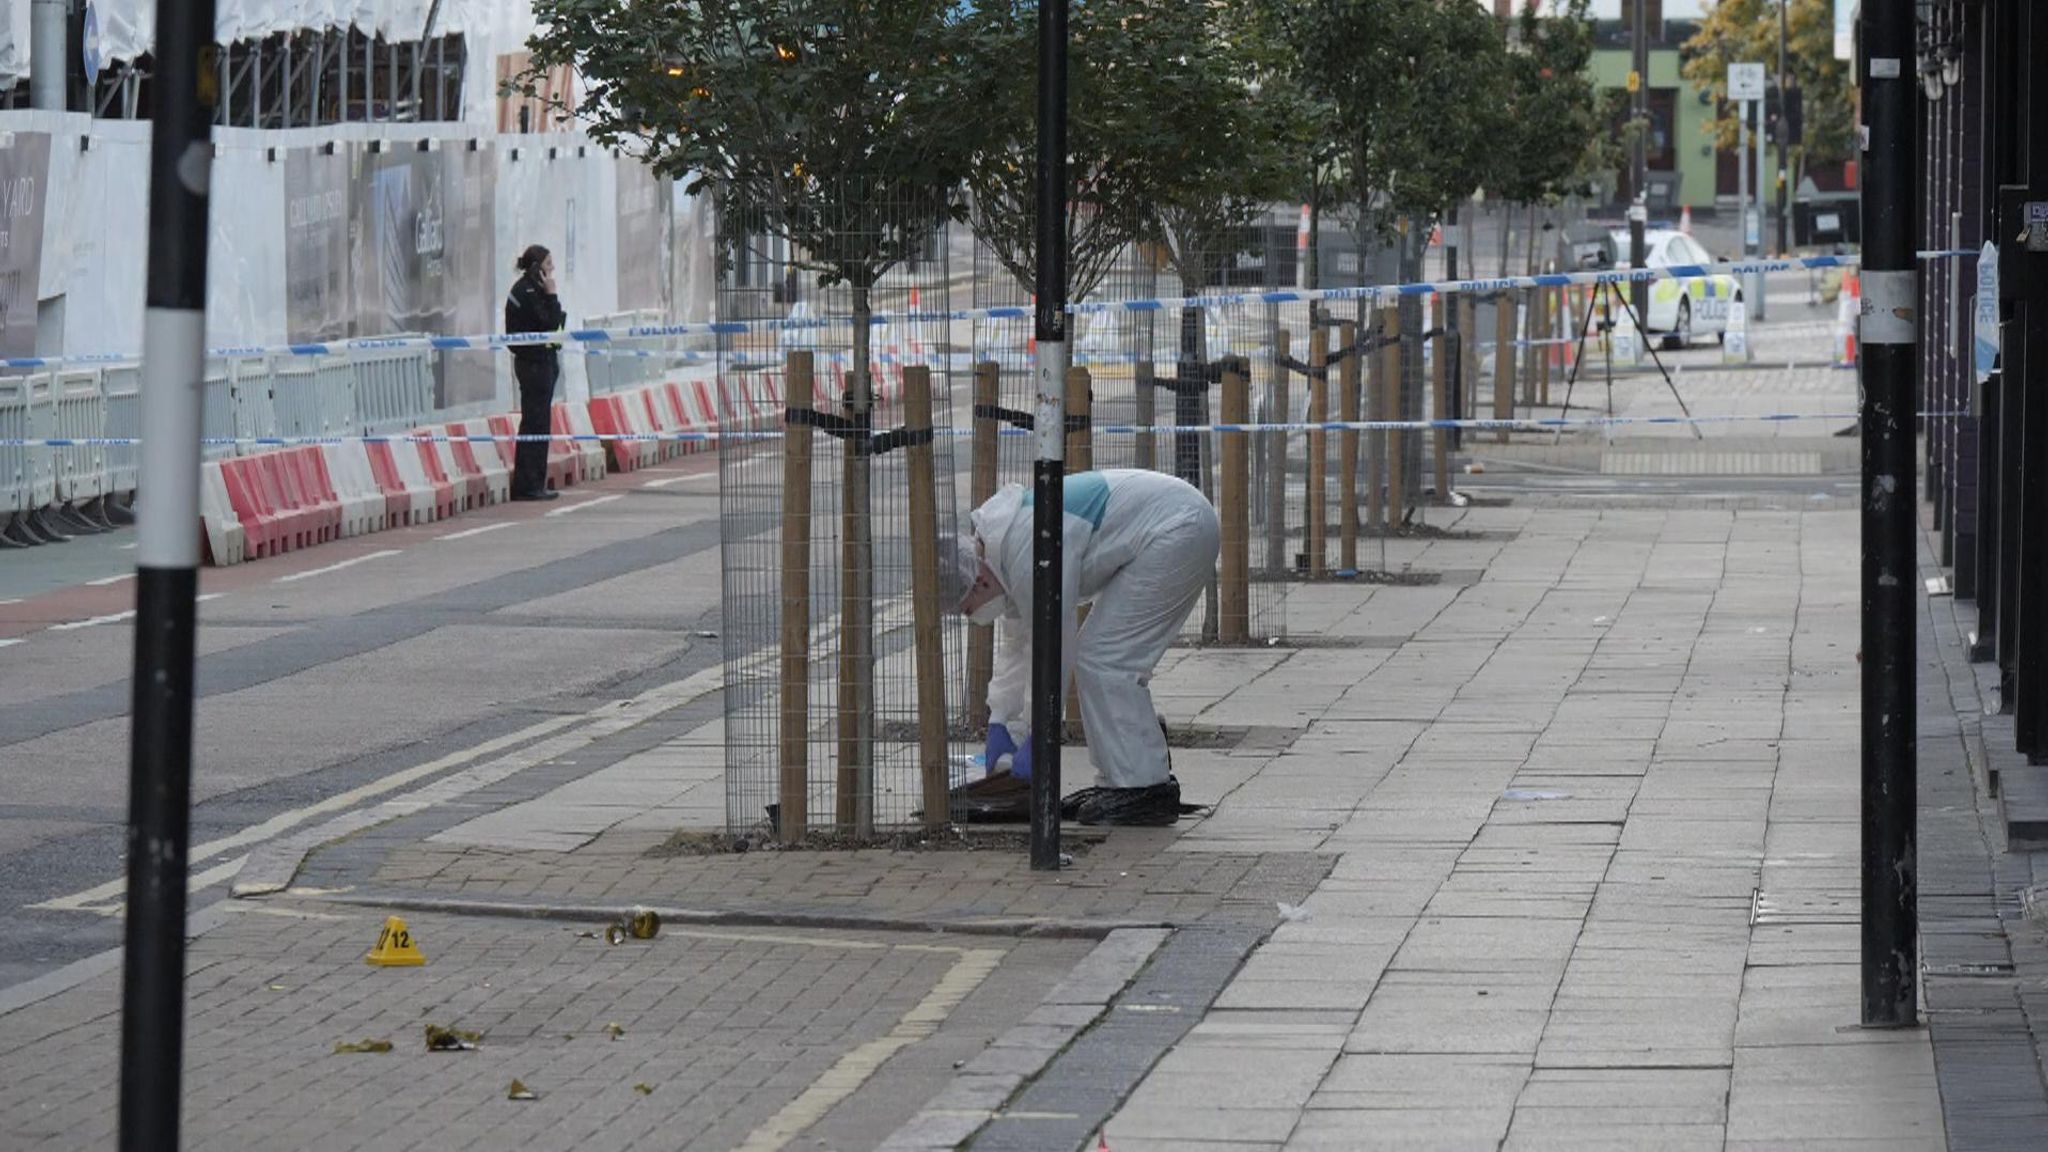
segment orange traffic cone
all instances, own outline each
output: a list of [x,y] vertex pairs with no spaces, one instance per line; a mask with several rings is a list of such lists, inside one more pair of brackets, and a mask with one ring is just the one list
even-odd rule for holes
[[1854,367],[1857,362],[1857,340],[1860,317],[1860,276],[1854,268],[1845,271],[1839,298],[1837,325],[1837,354],[1836,363],[1838,367]]
[[1692,216],[1690,206],[1684,206],[1682,209],[1679,229],[1681,233],[1688,236],[1692,235],[1693,229]]

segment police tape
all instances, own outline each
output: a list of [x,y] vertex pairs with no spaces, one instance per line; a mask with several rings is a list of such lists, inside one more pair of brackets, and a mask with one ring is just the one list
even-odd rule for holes
[[[1492,294],[1523,289],[1632,284],[1720,275],[1739,276],[1858,267],[1860,256],[1838,255],[1488,278],[1315,289],[1297,289],[1069,303],[1065,311],[1073,316],[1346,301],[1372,301],[1444,294]],[[591,346],[636,341],[817,331],[854,324],[850,315],[769,318],[577,329],[546,333],[368,337],[345,340],[215,348],[205,354],[212,360],[244,360],[277,357],[324,358],[379,351],[491,351],[556,343],[587,353]],[[974,320],[1032,320],[1035,311],[1025,304],[968,309],[872,313],[867,322],[873,327]],[[29,370],[77,365],[134,363],[137,355],[96,353],[69,356],[0,358],[0,367]],[[1976,251],[1927,250],[1916,254],[1923,262],[1976,256]]]
[[[1090,430],[1104,436],[1177,435],[1251,435],[1286,433],[1463,430],[1467,431],[1536,430],[1646,426],[1681,426],[1858,421],[1858,412],[1691,415],[1482,418],[1409,420],[1311,421],[1172,425],[1094,424]],[[635,433],[457,434],[430,433],[350,436],[206,437],[199,442],[205,447],[270,448],[353,445],[540,443],[693,443],[779,440],[787,434],[780,425],[773,428]],[[138,437],[101,437],[93,438],[0,438],[0,448],[53,448],[134,447],[143,441]],[[936,428],[933,436],[962,440],[975,435],[971,428]],[[1929,410],[1914,414],[1921,419],[1958,418],[1969,412]],[[998,430],[1000,437],[1034,436],[1032,430],[1005,425]]]

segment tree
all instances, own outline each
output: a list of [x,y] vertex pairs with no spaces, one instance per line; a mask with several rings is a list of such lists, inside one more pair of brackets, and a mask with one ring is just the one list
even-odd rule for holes
[[1385,236],[1402,217],[1425,221],[1471,194],[1484,181],[1503,132],[1504,52],[1496,27],[1481,6],[1460,0],[1303,0],[1285,23],[1287,43],[1300,59],[1304,82],[1334,108],[1361,214],[1361,229],[1369,236]]
[[534,0],[541,29],[530,41],[533,78],[558,65],[572,65],[586,80],[586,95],[572,111],[599,143],[634,149],[654,170],[715,191],[731,217],[791,243],[793,262],[826,283],[849,285],[854,316],[854,406],[863,412],[870,386],[868,346],[871,289],[890,268],[923,249],[955,206],[955,195],[983,131],[977,118],[959,113],[984,99],[986,79],[968,67],[954,0],[699,0],[675,5],[643,0]]
[[[1833,50],[1833,0],[1790,0],[1786,55],[1791,84],[1801,93],[1803,108],[1803,138],[1789,150],[1798,166],[1846,161],[1855,155],[1853,77],[1847,62],[1836,59]],[[1684,46],[1683,76],[1697,88],[1724,99],[1711,126],[1718,149],[1731,150],[1737,146],[1739,131],[1736,106],[1725,102],[1727,65],[1732,62],[1762,61],[1775,70],[1778,46],[1778,0],[1721,0],[1707,11],[1695,35]]]
[[[963,64],[967,56],[957,0],[534,0],[541,31],[529,41],[533,69],[523,80],[530,91],[548,69],[568,64],[586,78],[587,94],[573,111],[599,143],[635,149],[658,171],[716,191],[728,215],[791,242],[795,264],[852,290],[853,368],[846,404],[858,435],[872,416],[871,291],[887,270],[926,247],[948,212],[984,130],[972,110],[985,106],[984,78]],[[839,818],[865,834],[872,824],[874,690],[873,553],[869,455],[864,446],[844,453]]]
[[[1200,72],[1214,65],[1219,51],[1205,6],[1177,0],[1087,0],[1070,10],[1068,165],[1068,283],[1070,299],[1083,299],[1099,284],[1129,245],[1147,233],[1147,215],[1183,175],[1176,158],[1193,143],[1173,136],[1185,123],[1179,115],[1192,96],[1203,109],[1231,99],[1229,92],[1201,87]],[[1026,292],[1035,285],[1037,180],[1036,70],[1024,62],[1035,61],[1038,0],[982,0],[963,21],[971,54],[970,66],[986,95],[975,107],[987,134],[968,165],[968,223],[977,237]]]
[[1305,74],[1300,57],[1292,48],[1295,33],[1290,25],[1301,9],[1296,0],[1258,0],[1249,13],[1257,32],[1245,40],[1254,50],[1253,62],[1262,96],[1272,102],[1283,127],[1278,144],[1283,153],[1282,191],[1308,207],[1310,241],[1305,254],[1304,284],[1311,289],[1320,287],[1319,242],[1321,215],[1339,188],[1348,183],[1347,146],[1336,104]]
[[1518,17],[1519,43],[1507,55],[1506,118],[1515,128],[1501,136],[1494,151],[1495,167],[1486,180],[1489,189],[1520,203],[1553,203],[1582,188],[1582,159],[1603,135],[1598,116],[1598,102],[1589,69],[1593,48],[1593,29],[1588,13],[1591,0],[1565,0],[1547,16],[1539,17],[1536,0],[1529,0]]
[[1200,23],[1188,40],[1188,54],[1161,68],[1160,100],[1150,121],[1153,137],[1147,153],[1169,173],[1158,192],[1148,226],[1185,287],[1199,290],[1216,260],[1227,260],[1244,249],[1244,228],[1287,191],[1289,117],[1295,106],[1278,91],[1262,85],[1259,67],[1264,54],[1256,12],[1247,6],[1179,1],[1177,5]]

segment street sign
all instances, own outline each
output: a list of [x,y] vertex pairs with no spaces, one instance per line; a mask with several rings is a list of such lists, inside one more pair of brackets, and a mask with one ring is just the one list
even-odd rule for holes
[[100,70],[101,43],[95,8],[91,3],[86,3],[83,13],[81,51],[83,67],[88,88],[95,88]]
[[1986,382],[1996,369],[2001,347],[2001,334],[1999,320],[1999,295],[1998,254],[1996,245],[1987,242],[1983,247],[1977,272],[1977,283],[1974,313],[1974,366],[1976,379],[1979,384]]
[[1765,64],[1760,63],[1731,63],[1727,70],[1727,98],[1734,101],[1762,101],[1765,97],[1767,88]]

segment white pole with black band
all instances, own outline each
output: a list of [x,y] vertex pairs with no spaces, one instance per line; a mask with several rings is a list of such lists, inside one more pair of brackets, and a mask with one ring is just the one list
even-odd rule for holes
[[133,687],[119,1133],[123,1152],[178,1147],[181,1070],[197,586],[200,555],[199,503],[212,118],[217,98],[213,0],[158,0],[145,306],[142,358],[137,587]]

